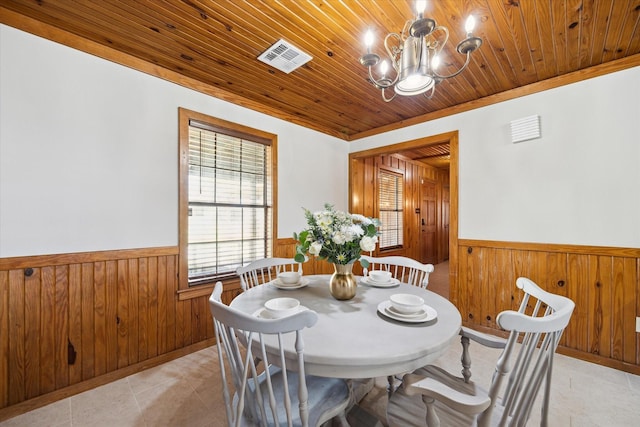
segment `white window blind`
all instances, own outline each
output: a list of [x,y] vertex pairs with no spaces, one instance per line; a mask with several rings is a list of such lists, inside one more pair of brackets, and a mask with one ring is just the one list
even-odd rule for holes
[[188,267],[190,284],[233,276],[238,267],[251,261],[271,256],[272,205],[271,170],[271,149],[270,145],[221,132],[193,120],[189,123],[189,170],[188,183],[189,193],[188,228]]
[[379,241],[380,249],[388,249],[403,246],[403,175],[387,171],[380,170],[379,175],[379,209],[380,219],[382,224],[380,232]]

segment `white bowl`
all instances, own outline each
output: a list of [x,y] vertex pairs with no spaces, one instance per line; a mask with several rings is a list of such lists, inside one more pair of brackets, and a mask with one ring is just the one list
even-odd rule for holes
[[369,276],[373,281],[381,283],[385,283],[389,282],[392,276],[391,272],[379,270],[373,270],[368,273]]
[[390,296],[391,305],[394,309],[400,313],[406,314],[410,314],[418,312],[424,304],[424,299],[416,295],[408,294],[394,294]]
[[297,312],[300,306],[300,302],[294,298],[283,297],[281,298],[277,298],[271,299],[265,302],[264,306],[268,312],[271,318],[279,318],[287,316],[293,314]]
[[281,283],[284,284],[293,285],[297,284],[300,280],[301,275],[299,272],[293,271],[289,271],[285,272],[278,273],[278,277]]

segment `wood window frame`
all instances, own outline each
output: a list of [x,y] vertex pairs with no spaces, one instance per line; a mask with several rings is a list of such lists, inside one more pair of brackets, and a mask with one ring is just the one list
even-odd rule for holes
[[380,206],[380,200],[381,182],[380,175],[384,173],[387,174],[397,176],[402,185],[402,199],[399,203],[401,210],[401,214],[402,224],[400,228],[402,235],[402,242],[394,246],[382,247],[380,241],[379,248],[379,252],[386,252],[398,250],[404,248],[405,234],[405,176],[403,171],[390,167],[379,165],[377,169],[377,183],[376,206],[379,218],[382,222],[382,216]]
[[[271,241],[271,252],[273,252],[277,235],[277,202],[278,198],[277,183],[277,135],[183,108],[179,108],[179,165],[178,169],[179,181],[179,199],[178,203],[179,219],[178,293],[180,300],[208,295],[212,292],[215,282],[189,286],[188,261],[188,238],[189,172],[189,121],[196,121],[223,130],[231,135],[244,137],[263,142],[271,146],[271,192],[272,196]],[[224,280],[225,286],[236,287],[240,288],[239,278]]]

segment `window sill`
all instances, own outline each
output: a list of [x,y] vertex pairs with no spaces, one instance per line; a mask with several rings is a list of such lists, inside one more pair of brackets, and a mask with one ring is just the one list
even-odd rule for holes
[[[209,283],[195,286],[185,289],[181,289],[177,291],[178,299],[179,301],[202,297],[203,296],[209,296],[212,292],[214,288],[216,282]],[[233,290],[240,290],[241,287],[239,279],[231,279],[223,282],[225,292]]]
[[378,250],[379,254],[379,255],[383,255],[387,256],[399,254],[398,255],[404,254],[405,250],[404,246],[392,246],[394,247],[390,247]]

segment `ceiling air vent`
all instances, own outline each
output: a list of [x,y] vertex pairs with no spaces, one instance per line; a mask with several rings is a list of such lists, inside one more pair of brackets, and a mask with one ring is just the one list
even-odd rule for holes
[[275,68],[288,74],[306,63],[312,59],[312,57],[284,40],[282,38],[258,57],[259,60]]

